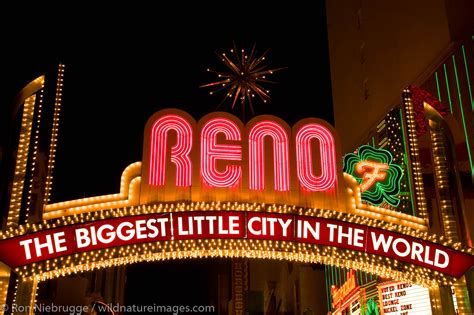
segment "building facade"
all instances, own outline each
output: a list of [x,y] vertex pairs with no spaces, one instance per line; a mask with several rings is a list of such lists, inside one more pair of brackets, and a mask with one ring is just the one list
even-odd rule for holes
[[[368,144],[374,147],[384,147],[401,152],[396,146],[397,140],[390,136],[395,131],[392,122],[398,114],[407,114],[406,105],[413,106],[413,118],[406,117],[406,125],[412,120],[416,135],[413,140],[417,143],[417,157],[411,161],[414,172],[417,167],[422,185],[418,189],[422,189],[426,204],[426,219],[432,232],[472,247],[473,175],[473,161],[472,154],[474,138],[472,84],[472,75],[474,67],[473,33],[473,3],[465,1],[437,1],[409,3],[385,4],[368,1],[349,4],[336,1],[327,1],[328,30],[335,119],[335,123],[343,138],[345,151],[349,152],[364,144]],[[465,290],[454,287],[441,290],[441,297],[432,297],[432,308],[436,303],[433,299],[441,299],[442,314],[461,313],[471,313],[470,302],[472,298],[472,275],[469,271],[460,285],[467,284]],[[451,292],[464,290],[464,298],[454,297]],[[408,153],[401,151],[406,159]],[[413,209],[420,209],[416,204]],[[332,278],[327,271],[327,277]]]

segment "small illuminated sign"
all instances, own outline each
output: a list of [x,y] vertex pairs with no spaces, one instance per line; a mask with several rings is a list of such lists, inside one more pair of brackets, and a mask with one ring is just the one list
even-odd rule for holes
[[393,157],[389,151],[381,149],[376,149],[368,145],[364,145],[359,148],[356,153],[351,153],[344,156],[344,172],[349,174],[355,178],[359,184],[363,200],[372,204],[378,206],[385,202],[391,206],[397,207],[401,200],[397,197],[400,192],[400,185],[403,173],[402,168],[398,165],[392,163]]
[[[333,309],[339,308],[346,297],[350,296],[358,287],[356,279],[355,271],[354,270],[350,270],[347,274],[347,279],[345,283],[339,288],[332,286],[331,289],[332,301],[332,305]],[[351,305],[351,309],[353,307],[352,303]]]
[[378,285],[378,288],[381,314],[388,315],[428,315],[432,314],[431,310],[431,306],[428,288],[423,287],[406,282],[389,282]]

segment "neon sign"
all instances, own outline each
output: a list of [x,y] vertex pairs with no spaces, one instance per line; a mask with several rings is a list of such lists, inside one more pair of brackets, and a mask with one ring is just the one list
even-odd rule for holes
[[397,196],[400,192],[400,185],[403,173],[402,168],[398,165],[392,163],[393,157],[389,151],[381,149],[376,149],[365,144],[358,149],[357,154],[351,153],[344,156],[344,172],[353,176],[359,184],[362,195],[362,199],[374,205],[379,205],[385,202],[394,207],[398,206],[400,202]]
[[[134,244],[194,240],[229,240],[235,243],[254,240],[268,240],[274,242],[288,242],[297,247],[301,244],[310,244],[342,248],[363,253],[372,254],[423,267],[455,277],[461,276],[472,265],[473,259],[470,255],[441,245],[422,240],[406,235],[373,227],[330,219],[288,214],[247,211],[181,211],[166,213],[153,213],[117,218],[106,219],[43,230],[0,241],[0,256],[7,265],[13,268],[65,256],[71,256],[80,253]],[[354,278],[335,293],[334,300],[339,301],[357,286]]]
[[385,172],[389,169],[389,165],[385,163],[381,163],[370,161],[361,161],[357,163],[355,168],[357,173],[361,176],[363,180],[360,186],[361,188],[361,192],[363,192],[370,188],[378,182],[385,180],[387,173]]
[[337,288],[333,285],[331,288],[332,301],[332,305],[333,309],[334,309],[338,308],[345,298],[358,288],[355,272],[354,270],[350,270],[347,274],[347,279],[345,283],[339,288]]
[[[141,193],[141,198],[147,202],[159,200],[179,200],[198,195],[205,199],[218,193],[220,197],[227,192],[238,198],[263,202],[275,202],[274,198],[281,198],[280,203],[291,201],[297,204],[317,206],[318,194],[329,193],[326,199],[336,201],[337,186],[342,180],[342,172],[338,171],[336,156],[337,147],[331,126],[322,120],[311,118],[300,121],[292,128],[279,118],[270,115],[258,116],[248,122],[246,126],[236,117],[227,113],[217,112],[209,114],[197,122],[188,114],[176,109],[168,109],[157,112],[150,118],[145,129],[145,138],[143,159],[144,165]],[[272,194],[261,194],[264,190]],[[326,202],[325,207],[330,207]]]

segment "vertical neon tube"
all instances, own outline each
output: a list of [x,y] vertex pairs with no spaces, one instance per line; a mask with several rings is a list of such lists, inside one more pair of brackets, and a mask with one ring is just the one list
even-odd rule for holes
[[468,68],[468,66],[465,52],[464,45],[462,47],[462,51],[464,63],[466,75],[467,82],[469,93],[471,104],[471,108],[474,113],[474,102],[472,94],[470,79]]
[[438,74],[439,73],[435,72],[436,85],[437,89],[438,99],[440,102],[442,101],[441,96],[439,83]]
[[467,131],[467,128],[464,115],[464,109],[463,109],[461,93],[459,83],[456,65],[455,57],[453,54],[452,59],[455,73],[456,83],[458,94],[460,110],[462,121],[464,134],[466,142],[467,152],[468,152],[469,160],[471,171],[471,176],[474,177],[474,167],[471,153],[469,139]]
[[329,313],[330,309],[330,302],[331,304],[330,298],[331,292],[329,282],[329,278],[328,267],[329,266],[325,265],[325,276],[326,292],[327,302],[328,310]]
[[448,76],[446,66],[446,64],[443,64],[445,77],[446,86],[448,95],[448,99],[450,107],[450,112],[453,113],[452,100],[451,101],[450,89],[448,81]]
[[362,271],[358,270],[357,269],[356,274],[359,280],[359,284],[360,286],[363,282]]

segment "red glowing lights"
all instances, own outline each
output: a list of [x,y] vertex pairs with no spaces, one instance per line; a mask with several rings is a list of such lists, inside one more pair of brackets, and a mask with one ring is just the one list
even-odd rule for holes
[[161,186],[165,185],[165,168],[167,156],[167,143],[169,131],[173,130],[176,134],[176,144],[171,148],[170,161],[176,165],[176,186],[181,187],[191,186],[192,178],[192,164],[189,155],[192,148],[193,131],[190,123],[182,117],[170,114],[161,117],[153,124],[151,134],[150,144],[151,148],[149,172],[149,184],[155,186]]
[[211,187],[233,187],[238,183],[242,175],[242,170],[240,165],[226,165],[224,171],[217,170],[217,160],[238,161],[242,161],[242,148],[240,145],[224,144],[217,144],[217,136],[220,132],[225,136],[226,140],[241,140],[241,135],[240,130],[236,124],[229,119],[221,118],[215,118],[208,121],[203,127],[201,133],[201,178]]
[[361,161],[356,164],[355,169],[357,173],[362,175],[363,181],[360,185],[361,193],[372,187],[376,183],[385,180],[387,175],[386,171],[389,169],[389,165],[386,163],[382,163],[371,161]]
[[249,133],[249,188],[252,190],[265,190],[264,157],[265,152],[264,143],[264,139],[267,135],[272,139],[273,143],[274,173],[275,182],[274,185],[275,191],[289,191],[290,187],[289,166],[289,144],[287,132],[278,123],[271,121],[260,121],[252,127]]
[[[297,171],[297,175],[300,183],[305,190],[312,191],[327,191],[334,187],[336,180],[336,160],[334,139],[329,129],[319,124],[310,123],[305,125],[299,129],[296,135],[296,149]],[[313,173],[313,153],[311,149],[311,141],[314,139],[318,140],[321,160],[321,174],[318,176]]]
[[[284,128],[280,122],[270,116],[261,119],[257,118],[245,128],[239,127],[237,118],[233,119],[213,115],[212,118],[203,118],[199,137],[195,142],[193,132],[197,123],[191,118],[185,118],[185,112],[181,116],[179,110],[171,114],[169,110],[155,116],[150,127],[148,186],[165,186],[168,163],[173,163],[175,167],[175,187],[191,187],[193,170],[193,152],[199,152],[201,182],[208,188],[229,188],[242,187],[243,171],[248,172],[248,186],[244,187],[252,191],[268,190],[278,192],[288,192],[291,188],[291,175],[295,177],[304,192],[318,192],[331,191],[335,188],[337,180],[336,147],[332,132],[322,123],[312,121],[302,125],[292,134]],[[269,178],[265,172],[271,172],[271,167],[265,167],[271,156],[273,163],[273,184],[264,182]],[[170,133],[174,133],[175,137],[170,139]],[[291,171],[292,165],[296,165],[296,169]],[[193,143],[200,147],[193,149]],[[242,139],[244,134],[248,139]],[[295,154],[289,154],[293,149]],[[171,150],[167,148],[172,145]]]

